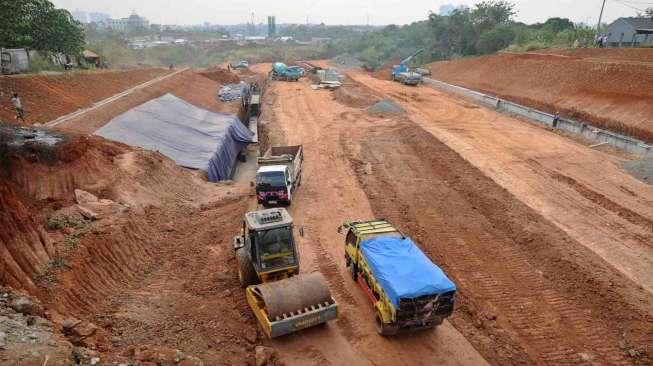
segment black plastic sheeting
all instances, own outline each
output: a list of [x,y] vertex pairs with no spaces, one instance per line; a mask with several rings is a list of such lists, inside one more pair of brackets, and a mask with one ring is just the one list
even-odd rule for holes
[[239,154],[246,145],[252,142],[253,134],[240,121],[235,115],[212,112],[195,106],[171,94],[167,94],[139,106],[115,118],[95,133],[107,139],[159,152],[175,161],[180,166],[207,171],[209,181],[214,182],[231,179],[233,169]]

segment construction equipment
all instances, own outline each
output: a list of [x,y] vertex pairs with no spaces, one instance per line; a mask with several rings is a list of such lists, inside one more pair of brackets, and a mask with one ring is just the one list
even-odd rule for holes
[[385,335],[394,335],[403,330],[413,331],[432,328],[442,323],[443,319],[452,315],[454,307],[456,288],[440,268],[433,263],[415,244],[411,239],[406,237],[386,220],[376,220],[347,223],[337,229],[340,233],[343,227],[349,229],[345,239],[345,259],[354,280],[359,284],[375,307],[375,323],[378,333]]
[[258,168],[256,176],[256,193],[258,203],[264,206],[283,203],[289,205],[291,204],[295,191],[301,184],[303,156],[303,148],[301,144],[294,146],[283,146],[271,147],[264,156],[258,158]]
[[232,62],[231,67],[234,69],[245,69],[249,67],[249,62],[245,60],[241,60],[234,64]]
[[293,220],[284,208],[278,208],[253,212],[249,212],[245,216],[241,235],[234,237],[234,245],[240,283],[246,290],[247,300],[266,335],[271,338],[280,336],[324,323],[337,317],[337,305],[331,294],[325,279],[319,272],[299,276],[299,260],[293,236]]
[[417,85],[423,82],[423,77],[420,73],[410,69],[408,66],[411,61],[418,55],[422,53],[425,49],[421,49],[416,52],[410,56],[400,62],[400,64],[393,67],[392,76],[393,80],[401,82],[406,85]]
[[293,81],[297,81],[301,78],[303,74],[303,70],[299,70],[302,68],[296,67],[288,67],[285,63],[277,62],[272,65],[272,69],[270,73],[270,77],[274,80]]

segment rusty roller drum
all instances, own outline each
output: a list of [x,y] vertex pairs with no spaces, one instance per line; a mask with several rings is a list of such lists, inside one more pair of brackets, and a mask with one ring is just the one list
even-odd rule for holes
[[255,291],[259,293],[265,304],[269,319],[273,320],[284,315],[296,314],[314,306],[332,304],[333,300],[325,278],[322,274],[317,272],[309,274],[296,276],[285,280],[258,285],[255,286]]

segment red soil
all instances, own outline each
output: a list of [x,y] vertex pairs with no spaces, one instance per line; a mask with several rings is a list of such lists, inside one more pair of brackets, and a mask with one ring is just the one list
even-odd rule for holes
[[433,78],[490,94],[549,112],[560,111],[564,116],[586,121],[594,125],[642,139],[653,143],[653,125],[650,121],[653,114],[653,89],[649,88],[653,80],[653,64],[645,61],[653,59],[653,50],[583,50],[551,51],[552,54],[537,53],[529,54],[503,54],[430,64]]
[[58,129],[68,132],[87,134],[91,134],[117,116],[154,98],[170,93],[196,106],[216,112],[235,114],[241,116],[241,103],[237,101],[228,103],[221,102],[216,98],[221,84],[192,70],[188,70],[154,84],[147,88],[139,89],[128,95],[113,102],[71,119],[57,126]]
[[230,72],[224,68],[217,67],[209,69],[204,71],[200,72],[201,75],[208,78],[221,84],[238,83],[240,82],[240,78],[238,76],[235,72]]
[[20,95],[27,117],[27,124],[45,123],[82,108],[88,107],[94,103],[134,86],[164,74],[167,70],[160,68],[120,71],[77,72],[54,75],[25,75],[0,77],[0,89],[4,95],[0,101],[0,120],[8,121],[14,121],[15,113],[13,106],[9,100],[9,96],[15,92]]

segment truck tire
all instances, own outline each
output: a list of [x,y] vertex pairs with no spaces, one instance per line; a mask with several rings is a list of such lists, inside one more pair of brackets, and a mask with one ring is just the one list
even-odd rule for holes
[[351,276],[354,282],[356,282],[358,279],[358,266],[352,260],[351,263],[349,267],[350,269]]
[[251,285],[257,284],[259,279],[257,274],[254,268],[250,258],[247,254],[245,248],[241,248],[236,251],[236,256],[238,264],[238,275],[240,283],[242,288],[245,288]]
[[383,323],[381,319],[382,319],[378,311],[375,311],[375,327],[377,331],[380,335],[387,336],[391,336],[396,335],[399,331],[399,327],[395,325],[387,324]]

